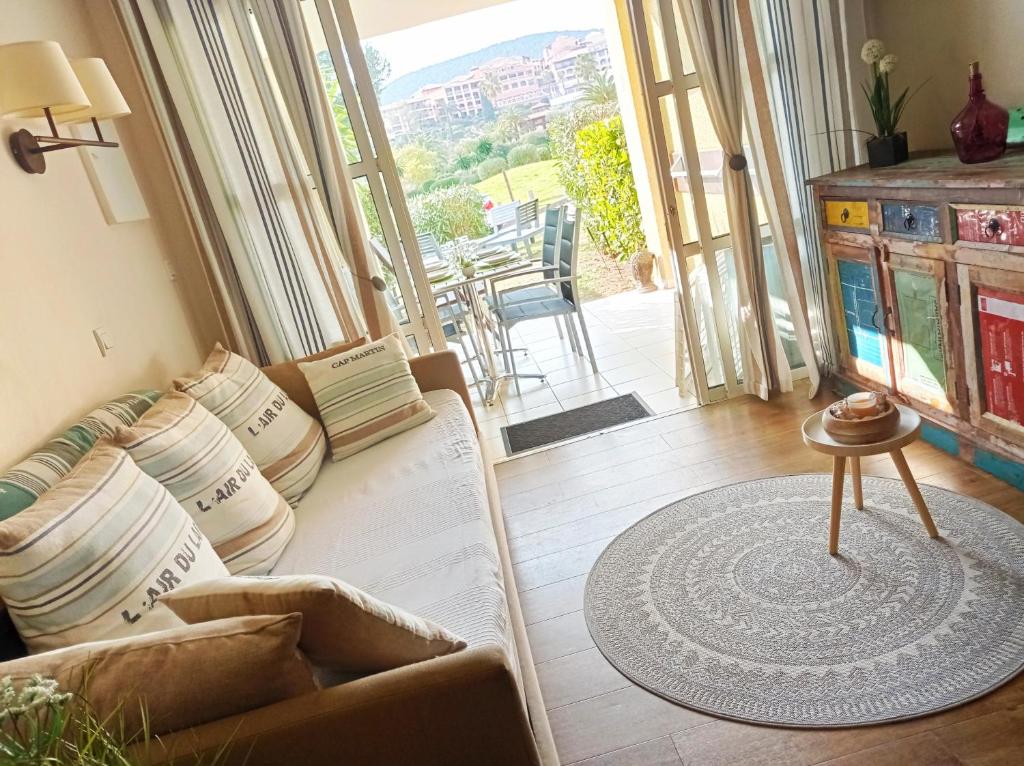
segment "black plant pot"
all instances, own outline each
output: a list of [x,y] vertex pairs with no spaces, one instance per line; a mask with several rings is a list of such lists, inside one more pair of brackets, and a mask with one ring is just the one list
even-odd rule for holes
[[869,161],[870,167],[883,167],[895,165],[908,160],[908,145],[906,132],[901,132],[890,136],[870,138],[867,142]]

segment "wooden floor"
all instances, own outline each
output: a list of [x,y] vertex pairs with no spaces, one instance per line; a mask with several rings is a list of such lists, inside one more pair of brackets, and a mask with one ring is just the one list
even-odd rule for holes
[[[586,575],[600,552],[618,532],[654,510],[687,494],[741,480],[790,473],[831,471],[831,459],[803,446],[799,428],[804,417],[832,400],[824,396],[807,402],[805,389],[768,403],[746,398],[664,417],[496,465],[518,585],[538,672],[562,764],[680,766],[771,764],[899,765],[916,764],[1024,764],[1024,676],[977,701],[951,711],[903,723],[841,730],[786,730],[725,721],[678,706],[638,688],[612,668],[595,647],[584,622],[582,603]],[[918,480],[979,498],[1024,521],[1024,493],[919,441],[903,450]],[[863,458],[863,473],[898,477],[889,457]]]

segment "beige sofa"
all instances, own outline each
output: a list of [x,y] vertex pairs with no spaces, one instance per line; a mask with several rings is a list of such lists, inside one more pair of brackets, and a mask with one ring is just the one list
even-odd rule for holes
[[[311,694],[160,738],[151,757],[154,763],[190,762],[195,754],[208,756],[231,740],[228,763],[265,764],[432,764],[445,765],[558,764],[540,693],[515,587],[493,472],[481,457],[469,395],[455,353],[443,352],[412,359],[413,374],[438,416],[428,422],[339,463],[326,462],[313,487],[296,511],[296,532],[274,573],[310,572],[337,576],[386,600],[441,623],[466,639],[470,647],[460,653],[332,686]],[[279,365],[266,372],[315,418],[318,414],[304,380],[293,365]]]

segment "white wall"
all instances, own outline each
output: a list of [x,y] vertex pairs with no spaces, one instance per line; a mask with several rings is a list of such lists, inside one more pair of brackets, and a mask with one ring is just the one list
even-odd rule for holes
[[967,101],[969,63],[979,60],[988,98],[1007,108],[1024,104],[1024,80],[1021,57],[1024,40],[1024,0],[867,0],[868,35],[884,40],[889,51],[900,57],[897,81],[902,86],[913,86],[931,78],[907,109],[904,124],[912,150],[952,147],[948,125]]
[[[45,124],[0,119],[0,343],[0,470],[17,460],[43,440],[101,402],[136,387],[168,387],[171,378],[195,367],[219,332],[188,223],[173,191],[139,84],[124,66],[126,51],[104,0],[90,1],[91,9],[108,12],[95,16],[103,32],[97,35],[83,3],[75,0],[0,0],[0,44],[34,39],[59,41],[69,56],[105,56],[134,113],[118,123],[122,141],[153,217],[149,220],[111,226],[106,223],[76,149],[48,154],[46,174],[30,176],[17,166],[7,147],[7,135],[22,127],[45,133]],[[109,330],[116,347],[103,359],[92,337],[92,329],[101,326]],[[168,264],[181,275],[175,283],[170,280]]]

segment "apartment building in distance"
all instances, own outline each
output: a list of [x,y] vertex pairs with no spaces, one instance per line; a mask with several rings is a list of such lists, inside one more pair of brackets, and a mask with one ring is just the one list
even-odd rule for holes
[[557,37],[543,52],[539,59],[522,56],[503,56],[492,59],[443,83],[424,86],[410,98],[382,106],[382,112],[388,133],[395,140],[438,125],[445,119],[465,120],[480,117],[485,111],[487,101],[497,111],[515,107],[525,109],[542,124],[548,105],[568,106],[582,96],[581,63],[587,58],[599,72],[608,72],[611,66],[605,36],[600,32],[592,32],[583,38],[565,35]]

